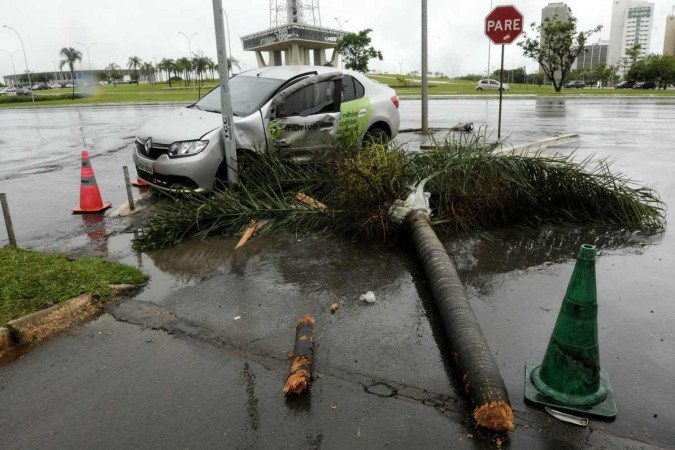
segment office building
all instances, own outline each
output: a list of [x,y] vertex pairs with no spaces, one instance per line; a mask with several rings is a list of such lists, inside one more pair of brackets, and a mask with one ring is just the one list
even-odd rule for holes
[[605,67],[608,62],[609,41],[600,41],[589,45],[586,45],[584,51],[579,54],[574,66],[577,69],[585,69],[601,67]]
[[674,14],[667,17],[666,22],[665,35],[663,53],[665,55],[675,56],[675,14]]
[[624,0],[614,0],[612,12],[609,49],[608,58],[608,64],[617,65],[625,55],[626,50],[631,48],[637,44],[641,46],[640,57],[650,54],[653,23],[654,4],[646,1]]

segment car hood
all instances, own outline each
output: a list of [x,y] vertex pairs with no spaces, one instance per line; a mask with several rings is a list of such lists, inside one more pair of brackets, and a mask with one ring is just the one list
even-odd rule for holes
[[202,111],[195,108],[182,108],[161,115],[145,123],[140,129],[137,134],[137,138],[143,141],[151,136],[155,143],[168,145],[180,141],[196,140],[201,138],[208,133],[222,126],[222,118],[221,114]]

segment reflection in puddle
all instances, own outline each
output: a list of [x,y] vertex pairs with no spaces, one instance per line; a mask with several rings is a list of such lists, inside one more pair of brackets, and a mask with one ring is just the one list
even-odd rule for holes
[[535,105],[535,116],[539,118],[547,118],[566,117],[566,101],[563,99],[544,97],[537,97]]
[[591,244],[597,247],[601,253],[611,250],[624,249],[638,253],[646,246],[659,240],[661,236],[646,236],[606,227],[559,227],[549,226],[538,229],[513,228],[493,231],[489,233],[446,239],[446,246],[456,265],[464,283],[482,290],[489,287],[491,277],[497,274],[504,274],[574,260],[581,244]]
[[83,214],[81,216],[87,237],[93,246],[93,250],[102,256],[108,256],[108,243],[106,238],[107,234],[105,222],[106,218],[104,214]]

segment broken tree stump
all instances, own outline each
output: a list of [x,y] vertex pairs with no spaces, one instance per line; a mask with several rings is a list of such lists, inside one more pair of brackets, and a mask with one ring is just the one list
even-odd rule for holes
[[306,315],[296,326],[296,334],[293,354],[290,361],[289,372],[283,391],[286,396],[291,395],[299,395],[308,390],[311,382],[313,369],[314,343],[314,338],[313,334],[315,321],[311,315]]

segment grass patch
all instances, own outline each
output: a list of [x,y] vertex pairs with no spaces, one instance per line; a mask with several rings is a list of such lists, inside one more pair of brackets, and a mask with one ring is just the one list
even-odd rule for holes
[[[438,150],[409,154],[397,147],[375,144],[363,149],[346,146],[335,150],[313,166],[295,166],[268,152],[241,160],[240,186],[206,194],[176,193],[160,204],[135,241],[136,248],[145,250],[173,246],[189,237],[236,236],[255,221],[266,220],[271,222],[264,230],[303,233],[314,231],[344,232],[369,239],[388,240],[396,238],[399,230],[388,214],[395,200],[407,197],[410,186],[431,175],[426,191],[431,192],[431,204],[436,227],[454,232],[466,232],[510,225],[538,226],[542,224],[577,223],[607,224],[632,231],[659,232],[665,227],[665,208],[654,190],[633,183],[623,175],[611,171],[609,162],[586,160],[577,163],[571,155],[498,155],[494,153],[495,144],[486,143],[483,136],[477,135],[469,140],[446,141]],[[327,205],[327,209],[319,211],[294,199],[299,191]]]
[[[196,101],[218,84],[212,80],[199,87],[185,86],[173,82],[170,88],[168,83],[146,84],[127,84],[98,86],[92,91],[87,91],[76,88],[76,100],[71,100],[72,90],[68,88],[39,91],[35,91],[36,106],[57,106],[87,104],[106,104],[147,103],[178,102],[190,103]],[[27,96],[0,96],[0,107],[32,106],[30,95]]]
[[63,255],[47,254],[11,247],[0,248],[0,326],[11,320],[45,308],[85,293],[90,293],[101,298],[109,298],[111,294],[109,284],[139,284],[147,281],[148,277],[136,268],[116,263],[107,262],[97,257],[72,259]]
[[[610,88],[600,89],[589,87],[582,89],[563,89],[561,93],[556,93],[550,85],[523,84],[511,83],[505,79],[506,84],[510,85],[510,90],[503,94],[507,96],[515,94],[519,95],[575,97],[582,96],[615,96],[648,97],[655,96],[664,97],[675,96],[675,89],[665,90],[617,89]],[[487,91],[476,91],[476,82],[467,80],[430,78],[430,95],[469,95],[478,97],[485,96],[494,96],[499,94],[497,90]],[[421,95],[421,80],[417,77],[404,76],[408,86],[402,86],[399,75],[383,75],[369,75],[370,78],[394,88],[398,95]]]

